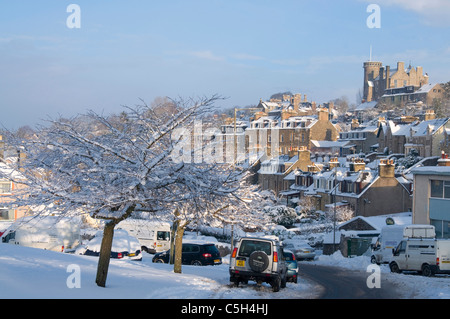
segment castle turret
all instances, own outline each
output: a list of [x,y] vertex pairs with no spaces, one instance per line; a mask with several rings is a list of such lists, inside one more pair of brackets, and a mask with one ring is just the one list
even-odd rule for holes
[[364,70],[364,84],[363,99],[366,103],[373,100],[373,85],[374,79],[378,77],[379,75],[380,69],[382,66],[382,62],[368,61],[363,63],[365,64],[363,66]]

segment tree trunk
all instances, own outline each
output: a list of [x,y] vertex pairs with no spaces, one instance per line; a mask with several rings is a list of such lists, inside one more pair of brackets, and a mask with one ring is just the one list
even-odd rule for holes
[[96,281],[97,285],[101,287],[105,287],[109,266],[111,254],[113,238],[114,234],[114,229],[116,225],[130,216],[133,212],[136,206],[135,204],[127,207],[125,214],[118,218],[113,219],[106,223],[103,232],[103,236],[101,245],[100,250],[100,254],[98,263]]
[[174,219],[171,230],[170,247],[169,264],[174,264],[175,251],[174,249],[175,243],[176,233],[179,223],[179,218],[178,220],[179,212],[177,208],[176,211],[174,213],[175,218]]
[[114,231],[115,223],[111,221],[106,224],[103,231],[103,237],[100,250],[100,254],[98,264],[96,280],[96,284],[101,287],[105,287],[106,281],[110,260]]
[[185,228],[185,225],[178,225],[176,233],[175,246],[175,253],[174,272],[177,273],[181,273],[182,271],[182,240]]

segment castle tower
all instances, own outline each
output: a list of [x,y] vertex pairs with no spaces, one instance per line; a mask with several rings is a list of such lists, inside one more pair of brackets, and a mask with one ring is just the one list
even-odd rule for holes
[[374,79],[378,77],[380,74],[380,69],[382,66],[382,62],[368,61],[364,62],[363,66],[364,70],[364,81],[363,98],[364,102],[369,102],[373,100],[374,94]]

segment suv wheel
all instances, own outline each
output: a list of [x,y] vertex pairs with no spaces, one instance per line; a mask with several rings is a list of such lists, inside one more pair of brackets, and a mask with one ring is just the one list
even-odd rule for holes
[[198,266],[202,266],[202,263],[200,261],[196,260],[195,260],[191,262],[191,265]]
[[262,272],[267,269],[267,268],[269,264],[269,258],[267,254],[265,252],[261,251],[255,251],[249,255],[249,265],[252,270],[256,272]]
[[281,278],[281,286],[280,284],[281,288],[286,288],[287,277],[286,274],[282,280]]
[[275,276],[277,277],[274,277],[271,283],[272,288],[273,292],[279,292],[280,290],[281,284],[281,280],[279,276]]
[[239,279],[234,276],[230,276],[230,282],[233,286],[238,287],[239,285],[239,281],[240,283]]

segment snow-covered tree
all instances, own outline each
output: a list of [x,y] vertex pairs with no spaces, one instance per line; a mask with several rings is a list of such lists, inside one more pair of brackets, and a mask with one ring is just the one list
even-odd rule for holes
[[26,180],[17,182],[24,183],[26,187],[16,194],[16,206],[25,206],[52,205],[63,214],[77,211],[81,208],[92,216],[106,221],[104,229],[96,280],[97,285],[105,286],[115,225],[138,211],[161,213],[173,212],[178,207],[183,207],[188,213],[191,208],[196,211],[207,206],[207,198],[214,200],[221,196],[229,196],[237,188],[227,184],[235,179],[233,174],[217,168],[216,163],[201,164],[179,161],[178,154],[174,154],[180,140],[176,130],[193,125],[196,120],[213,109],[213,105],[220,97],[214,96],[210,98],[171,101],[169,106],[162,104],[149,106],[145,104],[127,108],[118,116],[104,116],[93,112],[68,119],[49,120],[47,126],[38,127],[32,139],[25,139],[8,136],[8,142],[27,157],[24,161],[17,161],[14,168],[22,173]]
[[297,221],[298,217],[298,216],[295,209],[287,206],[285,205],[276,205],[278,206],[267,207],[264,209],[264,213],[271,217],[273,222],[279,225],[281,225],[285,227],[291,227]]

